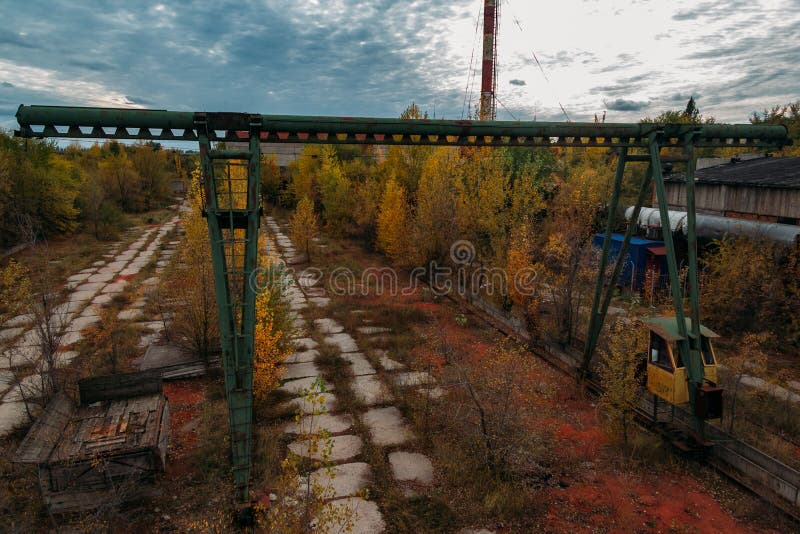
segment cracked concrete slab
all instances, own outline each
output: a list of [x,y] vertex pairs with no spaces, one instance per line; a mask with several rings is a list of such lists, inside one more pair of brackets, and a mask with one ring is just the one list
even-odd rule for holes
[[15,327],[26,326],[34,321],[33,315],[29,314],[21,314],[23,315],[18,315],[7,321],[4,325],[6,327]]
[[[333,462],[341,462],[352,459],[361,454],[363,443],[360,437],[353,435],[342,435],[330,437],[332,446],[327,460]],[[324,446],[315,446],[311,451],[307,440],[299,440],[289,444],[288,447],[293,453],[303,457],[321,461],[323,460],[323,450]]]
[[113,272],[99,272],[99,273],[91,275],[88,279],[89,282],[108,282],[112,280],[117,274]]
[[325,343],[337,347],[342,353],[351,352],[358,352],[359,350],[357,343],[349,334],[343,332],[325,336],[324,339]]
[[320,372],[316,365],[312,362],[305,362],[299,363],[288,364],[284,366],[286,370],[283,379],[286,380],[290,380],[309,377],[317,377],[320,373]]
[[336,321],[332,319],[328,318],[323,318],[321,319],[317,319],[313,321],[314,325],[317,330],[323,334],[333,334],[343,332],[344,329],[343,326]]
[[420,453],[397,451],[389,454],[388,458],[394,478],[400,482],[411,482],[424,485],[429,485],[433,483],[434,471],[432,462],[428,457]]
[[80,316],[72,320],[66,328],[70,331],[81,331],[88,327],[100,322],[100,317],[96,316]]
[[96,295],[96,291],[91,290],[87,291],[76,290],[66,296],[69,302],[86,302],[91,300]]
[[325,392],[327,393],[322,394],[322,402],[315,404],[309,403],[304,397],[298,397],[284,403],[279,407],[284,411],[290,411],[296,414],[299,409],[304,413],[310,413],[314,410],[318,411],[318,415],[322,413],[332,413],[336,411],[336,398],[334,394]]
[[284,432],[291,434],[316,434],[321,430],[325,430],[331,434],[340,434],[350,429],[353,425],[353,418],[348,414],[337,415],[323,414],[316,415],[307,415],[300,418],[299,421],[294,421],[288,424],[284,428]]
[[67,281],[72,282],[82,282],[89,278],[89,276],[93,273],[89,273],[79,272],[67,278]]
[[354,376],[367,375],[373,375],[377,372],[372,365],[362,353],[343,353],[340,357],[350,364],[350,370]]
[[381,408],[374,408],[364,413],[361,417],[364,424],[368,427],[372,441],[376,445],[383,446],[400,445],[414,438],[414,435],[404,421],[400,412],[395,406]]
[[76,288],[75,291],[91,291],[96,292],[106,285],[104,282],[89,282],[81,285]]
[[[321,468],[311,473],[311,483],[323,488],[323,498],[330,499],[355,496],[363,489],[369,487],[372,482],[372,472],[369,464],[362,462],[355,462],[337,465],[328,468]],[[305,477],[301,477],[301,494],[305,494]]]
[[350,385],[353,392],[357,400],[363,404],[368,406],[390,401],[392,398],[385,385],[374,375],[363,375],[354,377]]
[[123,310],[118,313],[118,318],[121,320],[135,320],[139,319],[143,317],[143,313],[141,309],[137,308],[131,308],[129,309]]
[[42,377],[38,374],[32,374],[21,379],[11,387],[7,394],[3,398],[3,403],[23,401],[26,399],[33,399],[39,397],[42,391]]
[[368,501],[358,497],[350,497],[334,501],[331,505],[337,509],[335,513],[339,520],[320,529],[320,534],[332,534],[346,531],[352,534],[379,534],[385,532],[386,526],[377,504],[373,501]]
[[107,285],[101,290],[103,294],[121,293],[128,284],[127,280],[124,279],[117,282],[111,283]]
[[313,362],[319,354],[319,350],[311,349],[310,350],[298,351],[290,355],[283,360],[283,363],[290,364],[304,363]]
[[94,305],[103,306],[111,302],[112,298],[112,294],[99,294],[90,302]]
[[[281,385],[277,390],[292,394],[299,394],[304,390],[310,389],[317,377],[306,377],[288,381]],[[327,391],[333,391],[333,387],[329,385],[326,385]]]

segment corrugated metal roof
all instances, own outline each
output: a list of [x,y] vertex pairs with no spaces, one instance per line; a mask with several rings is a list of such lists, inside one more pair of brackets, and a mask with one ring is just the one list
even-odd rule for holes
[[[791,189],[800,189],[800,157],[765,157],[750,160],[709,167],[696,171],[696,183],[701,184],[727,185],[734,186],[774,188]],[[685,182],[685,173],[674,173],[664,177],[665,182]]]

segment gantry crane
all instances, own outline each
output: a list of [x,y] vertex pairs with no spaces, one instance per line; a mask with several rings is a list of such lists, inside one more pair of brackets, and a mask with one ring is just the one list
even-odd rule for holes
[[[686,320],[680,284],[671,283],[675,320],[675,340],[685,360],[689,402],[695,409],[704,374],[698,293],[694,195],[695,147],[756,147],[777,149],[790,143],[786,127],[761,125],[534,122],[423,120],[289,116],[236,113],[179,112],[155,110],[35,106],[20,106],[16,115],[20,127],[16,136],[34,138],[116,139],[160,141],[194,141],[199,143],[221,335],[222,357],[229,412],[234,482],[238,501],[249,502],[251,452],[253,352],[255,285],[249,283],[257,264],[257,238],[260,210],[259,199],[260,143],[294,143],[525,147],[602,147],[615,149],[618,159],[584,355],[589,360],[594,351],[615,286],[623,266],[634,225],[629,225],[609,281],[604,276],[611,259],[609,245],[626,164],[640,162],[648,165],[639,190],[632,218],[634,222],[654,182],[658,202],[670,280],[678,280],[678,267],[669,220],[662,170],[662,148],[682,149],[682,156],[669,158],[686,163],[687,224],[688,228],[690,320]],[[220,164],[234,160],[245,162],[248,174],[241,184],[234,184],[230,173],[221,172]],[[214,143],[248,141],[246,151],[218,150]]]

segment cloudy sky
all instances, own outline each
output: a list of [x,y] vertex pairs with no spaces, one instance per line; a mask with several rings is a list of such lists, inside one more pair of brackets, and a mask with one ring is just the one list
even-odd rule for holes
[[[480,39],[475,30],[482,0],[223,0],[184,2],[29,0],[3,0],[0,11],[0,128],[16,127],[13,115],[20,103],[321,115],[396,116],[413,100],[438,118],[461,118],[478,98],[480,73],[470,72],[470,59],[480,57]],[[560,103],[572,121],[589,120],[606,110],[608,121],[633,121],[670,109],[683,108],[693,94],[702,113],[726,122],[745,122],[752,111],[800,99],[800,0],[641,1],[631,0],[502,0],[499,39],[498,120],[565,120]]]

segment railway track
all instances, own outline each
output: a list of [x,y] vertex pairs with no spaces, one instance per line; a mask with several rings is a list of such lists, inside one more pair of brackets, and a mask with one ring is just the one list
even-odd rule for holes
[[[704,422],[705,437],[714,445],[703,450],[675,447],[684,455],[707,464],[715,470],[791,517],[796,522],[800,523],[800,472],[754,447],[728,434],[721,429]],[[447,298],[467,310],[493,328],[505,335],[524,342],[533,353],[571,378],[577,379],[579,360],[562,351],[558,351],[547,345],[537,344],[498,317],[499,311],[493,313],[458,296],[448,293]],[[688,433],[691,426],[691,415],[688,410],[677,405],[670,412],[668,422],[660,420],[657,409],[652,411],[653,395],[645,391],[640,404],[635,411],[637,422],[648,429],[658,433],[671,442],[675,440],[674,429],[682,429]],[[602,388],[596,377],[590,376],[584,379],[588,389],[598,395],[602,393]]]

